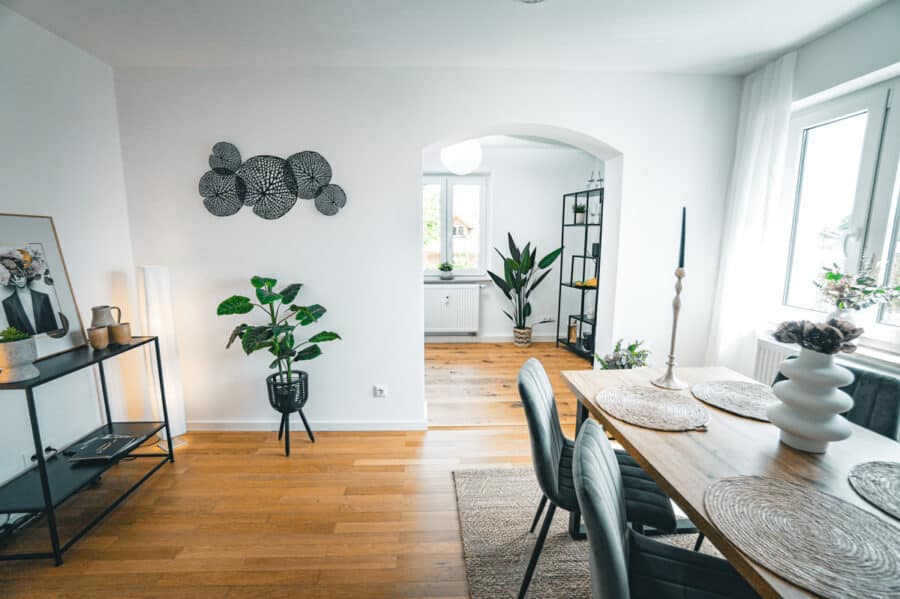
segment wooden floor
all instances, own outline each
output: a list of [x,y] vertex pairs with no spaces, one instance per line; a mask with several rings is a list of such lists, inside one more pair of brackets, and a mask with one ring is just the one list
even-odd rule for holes
[[[423,432],[320,433],[314,446],[297,433],[291,458],[284,458],[275,433],[190,433],[174,464],[167,465],[65,555],[65,564],[57,569],[48,561],[0,562],[0,597],[189,597],[264,598],[295,597],[467,597],[467,590],[451,470],[470,467],[522,465],[530,463],[528,438],[521,411],[508,405],[515,391],[514,373],[530,352],[503,345],[432,347],[428,350],[429,401],[448,409],[455,400],[459,412],[474,405],[478,415],[473,428],[438,428]],[[115,467],[96,487],[78,495],[60,510],[64,536],[137,475],[138,461]],[[45,530],[36,525],[0,547],[3,553],[43,549]],[[552,358],[552,348],[536,347],[534,353],[573,367],[586,367],[586,362]],[[503,417],[505,426],[484,426],[493,412]],[[439,389],[454,388],[451,400],[441,399]],[[483,403],[475,400],[480,392],[487,398]]]

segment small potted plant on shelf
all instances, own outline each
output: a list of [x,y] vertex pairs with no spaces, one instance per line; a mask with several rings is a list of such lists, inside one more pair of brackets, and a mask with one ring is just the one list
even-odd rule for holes
[[864,310],[875,305],[897,303],[900,299],[900,286],[890,287],[882,287],[877,285],[877,281],[873,275],[874,265],[870,263],[860,269],[856,275],[844,272],[834,263],[829,267],[823,267],[823,273],[820,280],[813,282],[819,289],[824,300],[834,307],[834,311],[829,315],[829,319],[848,320],[852,322],[852,313]]
[[[559,256],[563,248],[553,250],[538,261],[536,248],[532,248],[529,241],[521,251],[515,243],[512,236],[508,233],[509,258],[495,248],[503,263],[503,277],[488,270],[489,276],[512,304],[512,313],[504,310],[504,314],[514,323],[514,344],[520,347],[527,347],[531,345],[532,329],[527,322],[532,313],[532,306],[529,300],[530,295],[551,272],[550,268]],[[536,324],[546,323],[552,320],[546,319]]]
[[[255,276],[250,280],[255,292],[255,302],[248,297],[240,295],[232,296],[218,304],[217,315],[247,314],[257,308],[265,314],[266,322],[261,325],[240,324],[233,330],[227,343],[226,349],[239,339],[245,353],[249,355],[261,350],[267,350],[274,358],[268,366],[277,371],[265,378],[271,406],[283,414],[282,427],[287,430],[285,419],[293,412],[299,412],[312,441],[314,438],[302,412],[307,399],[307,380],[306,373],[295,370],[293,363],[315,359],[322,354],[320,343],[341,339],[340,334],[330,331],[321,331],[305,339],[301,339],[297,332],[298,327],[306,327],[316,322],[326,313],[326,309],[318,304],[303,306],[293,303],[302,287],[301,283],[292,283],[275,292],[277,282],[274,278]],[[289,445],[285,453],[289,455]]]
[[598,353],[595,356],[598,363],[602,369],[629,369],[642,367],[646,366],[650,354],[649,350],[642,347],[643,341],[636,340],[624,347],[623,346],[623,339],[618,339],[612,352],[601,357]]
[[451,280],[454,278],[453,271],[453,265],[447,262],[443,262],[437,267],[440,272],[440,280]]
[[586,205],[579,203],[576,201],[573,205],[572,209],[574,214],[574,224],[584,224],[585,220],[586,212]]
[[21,331],[13,327],[9,327],[0,332],[0,373],[0,383],[9,383],[27,380],[37,377],[40,373],[37,367],[33,364],[37,357],[36,343],[32,335]]

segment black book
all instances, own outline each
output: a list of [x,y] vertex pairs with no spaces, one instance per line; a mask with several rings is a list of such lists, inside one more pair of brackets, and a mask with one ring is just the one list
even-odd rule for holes
[[138,437],[130,435],[112,434],[100,434],[89,439],[80,444],[69,449],[65,454],[70,461],[77,462],[100,462],[112,460],[143,441],[145,437]]

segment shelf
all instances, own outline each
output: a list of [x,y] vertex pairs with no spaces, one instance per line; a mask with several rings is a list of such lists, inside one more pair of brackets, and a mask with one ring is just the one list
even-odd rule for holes
[[95,350],[86,345],[38,360],[34,365],[40,370],[40,375],[32,379],[11,383],[0,384],[0,390],[21,390],[36,387],[81,369],[92,365],[154,341],[157,337],[134,337],[129,344],[119,345],[111,345],[105,350]]
[[[96,434],[110,432],[144,437],[142,441],[117,458],[108,462],[87,464],[70,462],[60,453],[46,461],[47,471],[53,505],[57,506],[115,465],[123,458],[139,448],[145,440],[165,427],[165,422],[112,422],[112,431],[105,425],[99,427],[72,444],[64,450],[83,442]],[[37,465],[0,487],[0,513],[30,513],[43,512],[45,508],[39,471]],[[159,453],[158,457],[162,460],[169,457],[167,453]],[[142,454],[142,457],[157,457],[157,455]]]
[[598,287],[578,286],[571,283],[561,283],[561,286],[570,288],[577,289],[584,291],[596,291]]
[[593,223],[588,222],[584,223],[567,223],[563,224],[563,227],[597,227],[602,226],[602,223]]
[[593,327],[595,322],[593,318],[588,318],[587,316],[576,314],[571,314],[568,318],[572,320],[580,321]]
[[586,359],[593,360],[593,352],[586,350],[581,344],[577,343],[570,343],[567,338],[562,337],[558,339],[558,343],[564,346],[571,351],[576,354]]
[[599,260],[600,258],[599,256],[583,255],[574,254],[574,255],[570,257],[575,258],[579,258],[586,259]]

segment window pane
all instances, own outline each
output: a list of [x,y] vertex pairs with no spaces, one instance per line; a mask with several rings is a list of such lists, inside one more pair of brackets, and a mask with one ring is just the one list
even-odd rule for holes
[[423,261],[425,270],[436,270],[441,261],[441,184],[423,184],[423,219],[424,223],[423,240]]
[[451,194],[453,210],[452,237],[453,265],[455,269],[477,269],[479,266],[481,230],[481,186],[477,184],[468,184],[456,183],[451,186]]
[[[900,226],[894,233],[894,238],[889,248],[887,257],[885,261],[886,267],[890,273],[887,285],[890,287],[895,287],[900,286]],[[883,306],[879,323],[884,324],[891,325],[900,327],[900,304],[896,303],[891,305],[887,304]],[[896,202],[895,211],[900,211],[900,196],[898,196]],[[900,187],[900,173],[898,175],[897,187]]]
[[863,146],[867,117],[864,113],[807,129],[802,162],[800,166],[799,191],[786,303],[793,306],[811,309],[830,310],[821,300],[813,281],[820,277],[822,267],[834,263],[844,268],[845,257],[843,249],[845,238],[849,232],[854,206],[859,167]]

